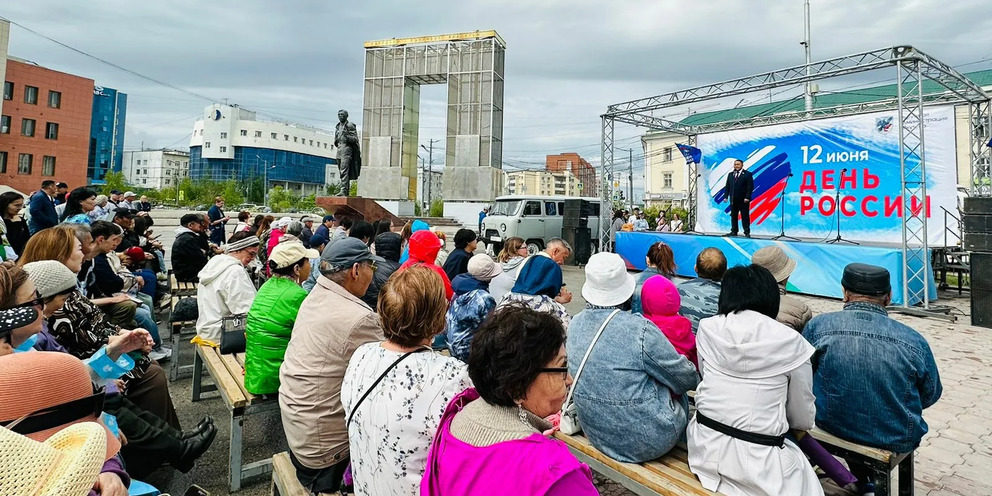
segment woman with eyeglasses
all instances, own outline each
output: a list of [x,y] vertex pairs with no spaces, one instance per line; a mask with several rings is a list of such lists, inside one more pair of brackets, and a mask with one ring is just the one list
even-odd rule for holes
[[349,363],[341,388],[341,400],[346,413],[355,495],[417,495],[429,447],[446,405],[455,396],[471,386],[465,365],[456,359],[431,351],[432,338],[444,330],[447,301],[444,285],[440,275],[426,267],[415,266],[390,278],[379,294],[378,310],[385,341],[368,343],[357,348]]
[[647,267],[635,279],[635,291],[633,297],[631,311],[635,313],[642,313],[641,292],[645,281],[649,278],[656,275],[661,275],[670,280],[674,278],[677,267],[674,260],[674,254],[670,246],[663,242],[659,241],[651,245],[646,255],[645,260]]
[[490,283],[490,293],[497,302],[501,300],[503,296],[510,292],[515,282],[520,267],[529,254],[524,239],[519,237],[511,237],[505,241],[502,249],[495,260],[501,264],[502,273],[498,274]]
[[560,321],[548,314],[516,305],[498,309],[476,334],[468,363],[468,374],[475,386],[456,396],[445,409],[429,452],[420,495],[431,496],[456,494],[466,496],[500,494],[574,496],[597,495],[590,469],[571,454],[565,444],[552,438],[553,426],[546,418],[560,411],[572,380],[568,371],[564,345],[565,333]]
[[246,232],[239,232],[233,234],[224,247],[224,254],[214,256],[198,274],[199,282],[197,289],[198,318],[196,324],[197,336],[193,339],[194,343],[217,347],[221,344],[222,322],[225,317],[248,314],[256,294],[256,290],[245,268],[255,260],[261,247],[258,238]]

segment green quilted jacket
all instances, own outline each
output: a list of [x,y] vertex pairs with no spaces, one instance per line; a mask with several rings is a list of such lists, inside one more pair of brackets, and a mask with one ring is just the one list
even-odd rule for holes
[[297,283],[282,277],[273,277],[266,281],[257,293],[247,317],[246,328],[245,389],[254,394],[271,394],[277,392],[280,384],[279,377],[279,369],[283,361],[290,337],[300,306],[307,294]]

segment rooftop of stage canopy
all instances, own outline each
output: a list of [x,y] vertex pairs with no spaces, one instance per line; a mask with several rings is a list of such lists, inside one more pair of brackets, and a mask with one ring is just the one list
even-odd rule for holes
[[[679,121],[679,123],[694,126],[699,126],[735,120],[748,119],[786,112],[798,112],[804,110],[804,100],[801,95],[791,99],[715,111],[695,113]],[[890,100],[897,98],[897,89],[895,84],[882,85],[851,90],[831,92],[826,90],[814,96],[814,108],[827,108]],[[992,69],[963,74],[971,81],[982,88],[992,87]],[[925,80],[924,85],[924,94],[945,92],[945,88],[932,81]],[[646,134],[665,133],[671,131],[650,131]]]

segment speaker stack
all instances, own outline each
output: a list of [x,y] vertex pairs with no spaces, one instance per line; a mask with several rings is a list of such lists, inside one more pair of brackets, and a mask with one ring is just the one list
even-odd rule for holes
[[591,234],[588,224],[588,218],[593,209],[589,201],[578,199],[569,199],[565,201],[562,224],[562,238],[572,246],[573,252],[567,262],[576,265],[583,265],[587,263],[591,255]]
[[969,197],[964,199],[962,215],[962,244],[964,249],[970,251],[971,303],[971,325],[992,328],[992,197]]

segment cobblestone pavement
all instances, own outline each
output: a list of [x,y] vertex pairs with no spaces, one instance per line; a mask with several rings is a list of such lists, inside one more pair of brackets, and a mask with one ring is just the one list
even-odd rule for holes
[[[928,339],[936,356],[944,389],[942,399],[923,414],[931,428],[917,453],[916,474],[916,495],[953,495],[972,496],[992,494],[992,402],[992,330],[968,326],[969,304],[967,298],[954,298],[940,303],[952,305],[959,316],[957,323],[893,314],[894,318],[918,330]],[[179,474],[170,469],[161,469],[148,477],[147,481],[168,492],[181,495],[189,484],[197,483],[215,495],[227,495],[227,462],[229,437],[228,412],[219,398],[205,399],[196,403],[190,402],[190,379],[186,378],[171,384],[171,392],[183,425],[193,425],[207,413],[216,419],[219,431],[212,447],[189,474]],[[268,414],[247,420],[244,432],[244,458],[246,462],[261,459],[286,449],[278,414]],[[585,276],[580,268],[566,267],[564,277],[575,298],[566,308],[574,315],[585,306],[580,293]],[[842,306],[841,301],[800,296],[817,314],[839,310]],[[238,494],[245,496],[269,495],[269,478],[260,477],[249,481]],[[633,494],[618,484],[598,476],[594,482],[602,495],[623,496]],[[186,344],[184,364],[190,355]],[[956,295],[942,293],[941,297]]]

